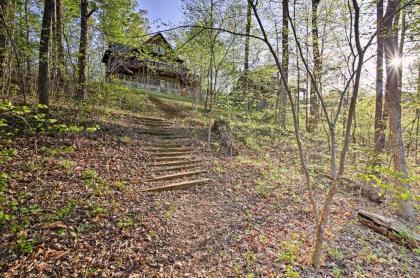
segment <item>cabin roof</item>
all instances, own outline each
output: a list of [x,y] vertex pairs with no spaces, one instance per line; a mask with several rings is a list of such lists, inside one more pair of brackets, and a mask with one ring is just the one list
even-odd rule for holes
[[[102,58],[102,62],[105,63],[107,62],[109,57],[113,52],[124,55],[128,55],[143,52],[145,51],[143,47],[141,46],[145,46],[150,45],[154,43],[159,40],[160,40],[171,50],[173,50],[173,47],[171,45],[161,32],[158,32],[152,36],[147,39],[140,47],[136,48],[130,47],[126,45],[119,43],[110,43],[108,48],[105,52]],[[177,57],[177,61],[181,63],[185,61]]]
[[159,32],[155,34],[146,40],[145,44],[149,44],[154,42],[159,39],[161,39],[170,49],[174,49],[173,48],[171,45],[163,35],[161,32]]

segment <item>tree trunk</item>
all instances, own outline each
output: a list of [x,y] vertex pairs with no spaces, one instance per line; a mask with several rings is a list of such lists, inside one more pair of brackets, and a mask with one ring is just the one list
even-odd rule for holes
[[336,175],[328,191],[322,210],[316,230],[316,240],[312,258],[312,263],[315,268],[319,267],[324,239],[325,230],[327,226],[334,195],[337,194],[336,193],[345,169],[345,163],[349,148],[353,120],[355,116],[357,101],[359,92],[362,69],[364,62],[364,52],[361,45],[360,38],[361,36],[359,27],[360,19],[360,9],[356,0],[352,0],[354,12],[354,20],[353,24],[354,28],[354,35],[358,58],[357,62],[357,66],[355,70],[355,76],[353,84],[353,89],[348,110],[343,146],[341,151],[338,170]]
[[[310,95],[309,91],[310,89],[310,78],[308,73],[306,70],[305,81],[305,127],[306,131],[309,131],[310,121],[309,119],[310,115],[309,111],[309,107],[310,99],[309,101]],[[305,20],[305,32],[306,30],[305,42],[306,48],[305,46],[306,61],[309,61],[309,19],[306,15]]]
[[[29,16],[28,12],[29,0],[25,0],[25,30],[25,36],[26,44],[29,45],[30,43],[30,31]],[[27,56],[25,60],[26,66],[27,75],[31,75],[30,74],[31,70],[31,59],[30,55],[25,55]],[[29,76],[27,77],[30,78]]]
[[310,97],[310,105],[309,132],[313,132],[316,128],[318,124],[319,116],[319,101],[316,92],[315,85],[319,88],[321,69],[321,58],[319,49],[318,26],[318,15],[317,11],[320,0],[312,0],[312,11],[311,15],[312,35],[313,52],[314,60],[314,79],[317,84],[311,84]]
[[[377,50],[376,81],[376,99],[375,112],[374,135],[374,149],[375,155],[374,162],[376,165],[378,155],[382,152],[384,148],[385,138],[384,134],[383,113],[383,59],[384,55],[383,44],[383,35],[381,30],[378,30],[377,41]],[[377,28],[379,29],[382,23],[383,17],[383,0],[378,0],[377,5]]]
[[[404,47],[407,28],[406,17],[407,12],[405,8],[404,10],[402,10],[401,30],[401,36],[399,44],[399,49],[401,59],[402,58],[404,54]],[[401,95],[402,91],[402,87],[403,75],[402,69],[403,71],[403,66],[402,64],[400,65],[398,75],[399,73],[398,80],[398,89]]]
[[81,24],[80,25],[81,31],[80,35],[79,58],[78,65],[79,63],[79,81],[78,79],[79,86],[77,96],[78,100],[85,100],[87,97],[87,93],[85,88],[86,76],[87,55],[88,37],[88,22],[89,14],[88,10],[89,4],[89,0],[81,0],[80,13]]
[[[299,127],[300,125],[300,100],[300,73],[299,58],[298,51],[296,48],[296,63],[297,79],[296,81],[297,83],[296,105],[297,119],[297,123]],[[294,0],[293,7],[293,23],[296,27],[296,13],[297,5],[296,0]]]
[[[245,38],[244,61],[244,71],[243,75],[244,79],[243,90],[243,99],[246,100],[249,96],[248,97],[249,91],[249,58],[250,40],[250,36],[249,38],[251,27],[252,19],[252,15],[251,13],[252,11],[250,3],[248,2],[247,6],[246,25],[245,30],[246,34]],[[248,111],[250,110],[249,99],[248,101]]]
[[4,23],[5,22],[7,21],[8,5],[8,0],[0,0],[0,17],[1,15],[0,22],[0,79],[3,78],[5,65],[5,60],[6,54],[5,56],[7,44],[7,32],[6,27]]
[[395,29],[394,15],[399,5],[399,0],[389,0],[385,16],[384,27],[385,36],[384,41],[387,80],[386,89],[387,90],[386,94],[388,109],[389,139],[389,145],[394,166],[394,171],[402,175],[401,177],[397,177],[395,182],[399,191],[407,197],[400,196],[400,212],[403,217],[409,220],[414,220],[414,211],[410,203],[410,186],[407,180],[409,176],[404,147],[401,123],[401,107],[400,103],[401,99],[401,95],[398,89],[398,80],[399,74],[398,65],[395,65],[395,59],[399,58],[399,48],[396,39],[397,33]]
[[55,35],[54,33],[55,40],[57,64],[56,74],[57,76],[57,80],[61,82],[64,78],[65,74],[65,68],[64,49],[63,40],[62,11],[62,0],[54,0],[56,1],[55,10]]
[[49,99],[48,76],[48,60],[49,40],[50,36],[51,20],[53,12],[54,4],[54,0],[45,0],[43,17],[42,20],[42,28],[40,37],[39,58],[38,84],[38,95],[40,104],[49,105]]
[[[288,35],[289,31],[288,24],[288,0],[282,0],[282,69],[287,82],[288,80],[288,74],[289,54]],[[287,93],[285,89],[286,85],[284,83],[282,88],[280,89],[279,108],[279,122],[280,128],[285,129],[286,127],[286,113],[287,97]]]

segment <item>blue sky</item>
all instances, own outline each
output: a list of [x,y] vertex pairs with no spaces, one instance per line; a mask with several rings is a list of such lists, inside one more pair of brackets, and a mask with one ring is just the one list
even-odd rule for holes
[[181,7],[183,2],[180,0],[137,0],[138,6],[141,10],[142,9],[148,10],[148,16],[152,30],[153,31],[157,31],[160,22],[176,24],[180,22],[183,16]]

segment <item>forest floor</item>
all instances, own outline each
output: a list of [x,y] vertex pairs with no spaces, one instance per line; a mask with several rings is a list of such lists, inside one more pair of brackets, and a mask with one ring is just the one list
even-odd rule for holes
[[[205,146],[206,128],[183,103],[161,99],[163,106],[157,107],[150,101],[148,110],[140,114],[116,109],[90,112],[100,126],[97,132],[38,137],[34,148],[35,138],[19,138],[8,144],[19,152],[1,169],[11,177],[5,196],[16,218],[0,225],[0,271],[3,277],[300,277],[420,277],[419,256],[358,224],[355,217],[360,208],[390,216],[391,212],[386,206],[372,203],[350,189],[342,188],[335,199],[321,268],[315,271],[309,264],[314,241],[314,226],[306,194],[302,194],[303,182],[300,177],[295,147],[287,144],[277,145],[262,155],[242,147],[240,156],[232,157],[222,151],[207,152]],[[142,132],[146,127],[141,120],[145,116],[162,118],[173,128],[186,130],[189,146],[194,149],[210,182],[185,189],[155,193],[141,192],[148,186],[144,179],[156,177],[155,168],[150,167],[151,155],[147,150],[152,137]],[[60,121],[73,122],[75,111],[58,107],[53,112]],[[317,196],[323,196],[327,187],[316,187]]]

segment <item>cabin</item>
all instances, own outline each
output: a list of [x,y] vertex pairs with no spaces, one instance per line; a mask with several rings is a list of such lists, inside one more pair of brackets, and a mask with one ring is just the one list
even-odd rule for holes
[[173,93],[186,96],[200,96],[200,81],[199,76],[191,72],[186,66],[184,61],[178,57],[170,44],[161,33],[157,33],[156,35],[152,36],[137,48],[128,47],[124,45],[115,43],[111,44],[102,57],[102,61],[106,66],[106,79],[116,78],[131,86],[156,91]]

